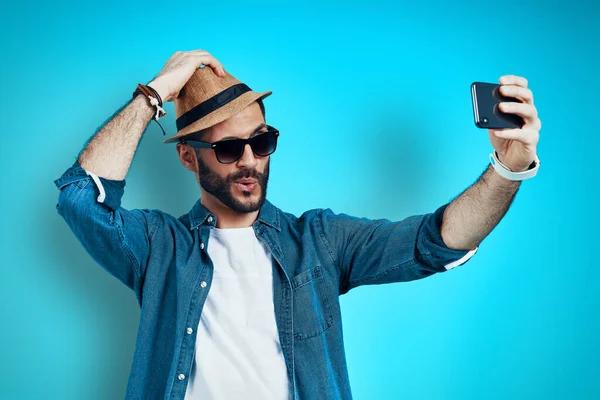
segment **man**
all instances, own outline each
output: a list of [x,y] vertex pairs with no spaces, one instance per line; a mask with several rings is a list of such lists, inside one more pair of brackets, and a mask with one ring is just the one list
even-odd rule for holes
[[[344,352],[339,296],[358,286],[420,279],[465,263],[507,211],[525,173],[540,164],[536,154],[540,123],[526,79],[509,75],[500,79],[502,95],[520,98],[523,103],[501,103],[500,110],[521,116],[525,123],[522,129],[488,131],[496,160],[474,185],[453,201],[431,214],[410,217],[400,222],[360,219],[323,210],[310,210],[298,218],[283,212],[266,200],[270,155],[275,151],[279,132],[266,124],[263,100],[270,92],[256,93],[224,71],[223,66],[206,51],[175,52],[155,79],[146,86],[139,85],[133,99],[98,131],[81,153],[77,162],[56,183],[60,190],[58,209],[82,244],[98,263],[136,292],[141,308],[141,319],[126,398],[227,399],[350,399],[351,394]],[[175,101],[178,133],[165,142],[178,141],[177,150],[182,165],[196,175],[202,196],[189,213],[177,219],[157,210],[125,210],[120,205],[124,180],[141,137],[150,120],[161,116],[162,101]]]

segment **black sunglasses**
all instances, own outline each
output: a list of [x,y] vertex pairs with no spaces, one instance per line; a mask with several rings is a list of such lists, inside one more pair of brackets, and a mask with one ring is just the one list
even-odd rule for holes
[[249,144],[254,154],[262,157],[270,155],[275,152],[277,145],[277,141],[280,131],[268,125],[265,127],[269,130],[260,133],[248,139],[227,139],[211,143],[188,138],[179,141],[183,144],[187,144],[195,148],[212,148],[215,152],[216,157],[219,162],[225,164],[230,164],[239,160],[243,155],[246,144]]

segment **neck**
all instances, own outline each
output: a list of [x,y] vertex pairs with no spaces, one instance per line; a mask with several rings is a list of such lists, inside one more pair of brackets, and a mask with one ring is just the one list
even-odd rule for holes
[[200,203],[217,217],[217,228],[222,229],[240,228],[249,227],[257,220],[259,211],[248,213],[239,213],[226,206],[220,201],[208,193],[202,191]]

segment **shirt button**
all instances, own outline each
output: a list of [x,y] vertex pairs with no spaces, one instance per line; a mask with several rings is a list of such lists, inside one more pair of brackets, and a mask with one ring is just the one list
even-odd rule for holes
[[213,222],[213,218],[214,217],[210,216],[208,218],[208,223],[212,223]]
[[188,335],[193,333],[193,329],[190,327],[189,326],[186,330],[186,332]]
[[203,250],[205,246],[204,243],[201,242],[200,247],[202,250]]
[[179,380],[181,381],[185,379],[185,375],[183,374],[179,374],[178,376],[178,380]]
[[200,284],[201,287],[204,288],[208,285],[207,284],[205,281],[202,281]]

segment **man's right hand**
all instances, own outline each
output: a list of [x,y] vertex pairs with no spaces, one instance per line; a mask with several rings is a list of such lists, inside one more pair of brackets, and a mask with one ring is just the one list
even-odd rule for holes
[[225,71],[221,63],[206,51],[202,50],[194,50],[185,52],[175,52],[166,63],[161,71],[148,85],[157,91],[164,103],[174,100],[178,95],[181,89],[186,83],[197,69],[203,64],[212,68],[215,74],[221,77],[225,77]]

